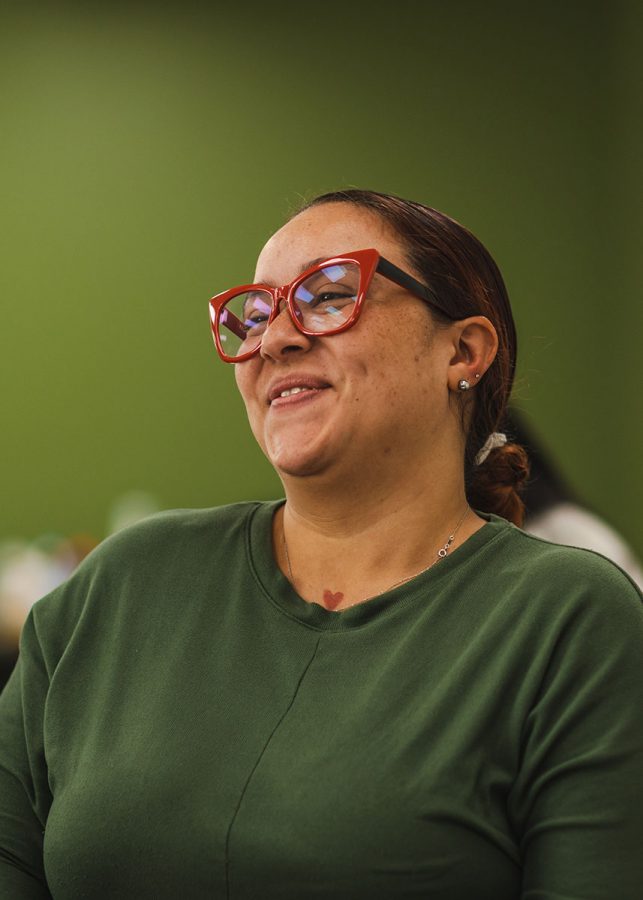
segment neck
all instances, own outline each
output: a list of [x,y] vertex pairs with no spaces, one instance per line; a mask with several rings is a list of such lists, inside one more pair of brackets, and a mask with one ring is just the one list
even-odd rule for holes
[[457,534],[448,548],[449,553],[484,523],[467,506],[462,477],[456,485],[445,473],[434,473],[432,478],[406,477],[389,484],[379,481],[368,485],[368,490],[358,490],[359,482],[353,482],[350,489],[334,492],[310,479],[284,479],[287,501],[274,522],[274,549],[280,567],[303,599],[337,609],[353,605],[385,591],[397,583],[411,578],[438,560],[438,551],[444,548],[457,526]]

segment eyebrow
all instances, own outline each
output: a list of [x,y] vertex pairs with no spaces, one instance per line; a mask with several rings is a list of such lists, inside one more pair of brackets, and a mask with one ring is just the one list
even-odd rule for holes
[[[323,262],[334,257],[325,255],[307,261],[302,264],[299,268],[296,277],[319,263]],[[263,284],[264,283],[269,283],[264,280]],[[274,282],[273,278],[270,283]],[[275,281],[274,286],[277,286]]]
[[326,256],[322,256],[305,262],[300,268],[298,274],[300,274],[310,268],[324,261],[333,257]]

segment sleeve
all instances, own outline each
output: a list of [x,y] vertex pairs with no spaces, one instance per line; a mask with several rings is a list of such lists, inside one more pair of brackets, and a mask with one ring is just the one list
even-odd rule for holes
[[49,677],[40,646],[32,612],[23,627],[18,662],[0,697],[0,896],[17,900],[50,900],[51,896],[46,884],[43,862],[43,837],[47,815],[51,802],[44,751],[43,720]]
[[560,618],[541,683],[524,725],[520,773],[511,792],[510,810],[520,836],[523,861],[522,900],[639,900],[643,894],[643,714],[643,605],[638,591],[614,566],[602,567],[599,595],[583,596],[579,588],[570,613]]

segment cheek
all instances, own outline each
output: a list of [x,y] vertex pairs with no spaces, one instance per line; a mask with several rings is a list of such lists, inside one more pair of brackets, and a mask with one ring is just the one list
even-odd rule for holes
[[374,370],[370,374],[371,381],[378,381],[387,394],[392,403],[409,406],[417,411],[417,403],[424,409],[426,405],[439,402],[446,380],[446,371],[436,336],[425,317],[419,316],[416,329],[410,326],[399,331],[382,335],[380,367],[373,365]]
[[252,366],[253,360],[245,363],[235,365],[235,379],[238,390],[248,411],[251,408],[256,386],[256,379],[252,370]]
[[257,401],[256,386],[256,375],[251,368],[246,369],[245,366],[252,366],[252,360],[248,363],[235,366],[235,379],[237,387],[245,406],[247,418],[251,431],[259,445],[264,451],[263,434],[264,420],[262,414],[262,405]]
[[234,369],[235,381],[237,389],[245,401],[244,377],[239,365],[236,365]]

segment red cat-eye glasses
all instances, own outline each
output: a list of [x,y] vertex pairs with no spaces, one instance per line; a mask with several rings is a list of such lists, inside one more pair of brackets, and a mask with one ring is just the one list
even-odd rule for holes
[[363,249],[316,262],[288,284],[278,287],[260,283],[239,286],[216,295],[209,302],[211,328],[218,353],[223,361],[234,364],[244,361],[258,354],[265,330],[279,314],[281,302],[285,303],[295,327],[307,337],[336,335],[353,326],[358,319],[372,279],[376,272],[410,292],[449,319],[455,319],[445,308],[431,289],[384,258],[374,249]]

